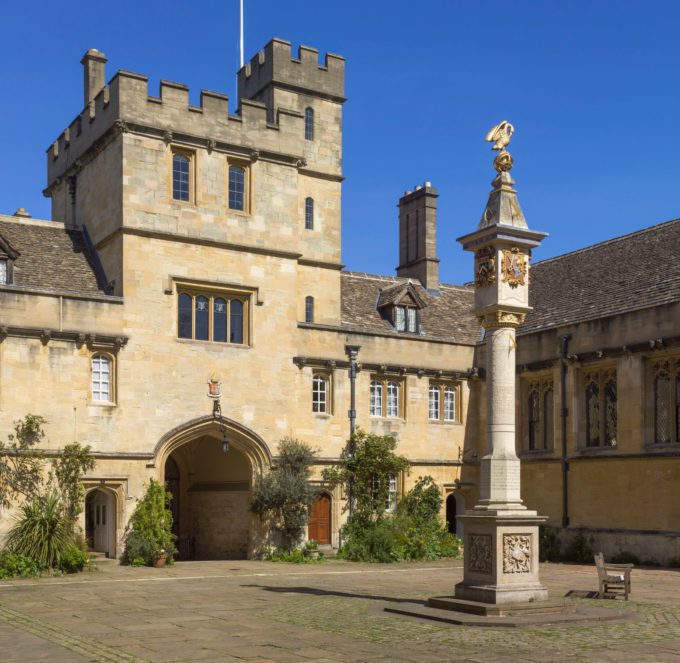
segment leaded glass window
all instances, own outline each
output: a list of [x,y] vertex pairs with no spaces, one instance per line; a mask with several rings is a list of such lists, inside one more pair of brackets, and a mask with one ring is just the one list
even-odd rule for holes
[[209,301],[207,297],[203,296],[198,296],[195,300],[195,311],[194,318],[195,338],[198,340],[209,340]]
[[314,298],[311,296],[307,296],[305,299],[305,322],[310,323],[314,323]]
[[618,412],[616,369],[589,370],[584,377],[585,447],[596,447],[617,446],[617,441]]
[[111,402],[111,361],[109,357],[99,354],[92,356],[92,375],[91,396],[93,401],[104,402]]
[[539,408],[540,398],[538,390],[534,388],[530,392],[528,398],[528,422],[529,444],[529,450],[536,450],[539,432],[540,418],[540,406]]
[[387,384],[387,398],[386,417],[399,417],[399,386],[397,382],[389,381]]
[[407,321],[407,331],[414,333],[417,331],[417,320],[416,309],[412,307],[406,307]]
[[312,396],[313,412],[318,413],[325,414],[329,413],[329,381],[327,377],[323,375],[316,374],[313,378],[312,391]]
[[225,299],[221,298],[215,298],[213,305],[213,340],[217,342],[227,342],[227,303]]
[[245,169],[237,166],[229,166],[229,183],[228,192],[229,208],[234,210],[245,211]]
[[398,331],[405,331],[405,326],[406,322],[405,317],[405,308],[402,306],[395,306],[395,329]]
[[382,403],[383,389],[383,385],[381,381],[373,380],[370,385],[370,415],[379,417],[383,416],[383,407]]
[[680,359],[665,359],[652,364],[653,396],[653,411],[654,443],[659,444],[680,443]]
[[8,283],[8,259],[0,259],[0,286]]
[[314,227],[314,200],[310,197],[305,198],[305,229],[312,230]]
[[431,385],[429,388],[428,411],[428,415],[430,420],[438,420],[440,413],[440,391],[439,387],[435,385]]
[[304,115],[305,122],[304,127],[305,139],[310,141],[314,139],[314,110],[310,107],[306,107]]
[[241,298],[215,294],[180,292],[178,296],[178,337],[182,338],[225,343],[243,344],[246,333],[244,316],[245,304]]
[[446,386],[444,389],[444,421],[456,421],[456,389],[451,386]]
[[173,154],[173,199],[183,201],[190,201],[190,174],[191,162],[189,157],[181,154]]

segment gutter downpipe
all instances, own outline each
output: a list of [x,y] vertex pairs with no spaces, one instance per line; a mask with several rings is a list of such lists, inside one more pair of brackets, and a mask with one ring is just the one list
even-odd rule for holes
[[[352,459],[355,453],[355,443],[354,438],[356,422],[356,390],[357,358],[361,346],[345,345],[345,351],[349,361],[350,395],[350,407],[348,415],[350,426],[349,454]],[[348,489],[349,511],[349,521],[353,521],[354,509],[353,479],[351,476]]]
[[569,343],[572,337],[571,334],[565,334],[561,340],[561,350],[560,354],[561,362],[560,369],[561,391],[560,395],[561,399],[561,406],[560,410],[561,422],[562,448],[561,462],[562,472],[562,528],[569,528],[568,495],[568,481],[569,465],[567,453],[567,425],[568,409],[566,403],[566,381],[568,368],[567,364]]

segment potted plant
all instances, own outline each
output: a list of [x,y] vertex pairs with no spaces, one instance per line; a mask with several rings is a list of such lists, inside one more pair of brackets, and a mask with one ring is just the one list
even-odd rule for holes
[[320,554],[318,542],[314,540],[308,540],[305,544],[303,550],[303,554],[307,557],[314,559],[319,558]]
[[169,556],[168,551],[164,548],[159,548],[161,549],[153,550],[151,558],[153,567],[157,568],[161,568],[166,566]]

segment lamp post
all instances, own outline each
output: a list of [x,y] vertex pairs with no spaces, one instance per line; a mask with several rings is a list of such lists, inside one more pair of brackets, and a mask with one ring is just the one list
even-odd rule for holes
[[222,438],[221,446],[224,453],[229,452],[229,444],[226,425],[223,418],[221,408],[221,382],[212,376],[208,381],[208,391],[207,395],[213,402],[213,411],[212,413],[213,419],[217,421]]
[[[349,361],[350,395],[350,408],[348,412],[350,427],[349,454],[352,460],[355,454],[355,443],[354,438],[356,422],[356,390],[357,358],[361,346],[355,345],[345,345],[345,351]],[[349,520],[352,521],[354,513],[353,484],[354,483],[353,476],[350,475],[348,492],[349,506]]]

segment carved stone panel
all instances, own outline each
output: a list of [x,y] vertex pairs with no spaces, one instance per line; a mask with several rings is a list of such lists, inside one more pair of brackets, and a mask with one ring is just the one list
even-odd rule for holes
[[492,539],[491,535],[480,535],[470,534],[468,540],[468,571],[487,574],[492,574]]
[[530,534],[503,534],[503,573],[507,574],[522,573],[531,573],[531,554],[532,542]]

